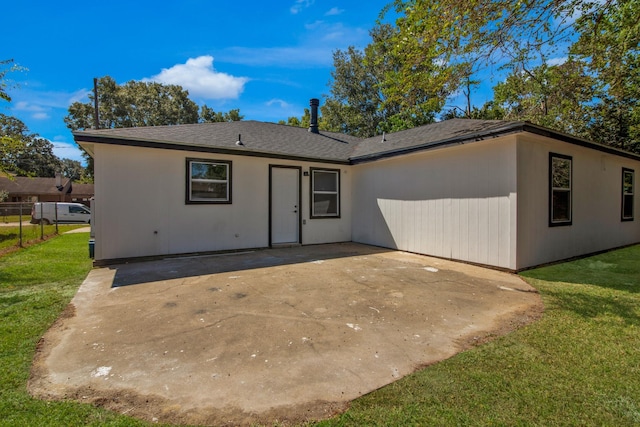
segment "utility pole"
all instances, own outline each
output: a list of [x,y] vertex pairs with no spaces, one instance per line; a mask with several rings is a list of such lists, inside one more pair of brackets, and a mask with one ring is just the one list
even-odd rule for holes
[[98,95],[97,78],[94,78],[94,103],[95,115],[94,113],[95,124],[94,122],[95,129],[99,129],[100,128],[99,121],[99,112]]

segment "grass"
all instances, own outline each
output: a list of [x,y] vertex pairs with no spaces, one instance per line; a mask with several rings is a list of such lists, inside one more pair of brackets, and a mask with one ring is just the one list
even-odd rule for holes
[[0,220],[4,223],[15,223],[20,222],[20,220],[24,221],[28,221],[32,218],[28,215],[24,215],[21,217],[18,215],[0,215]]
[[[22,231],[22,243],[23,247],[32,245],[41,241],[41,235],[46,239],[56,234],[56,225],[50,225],[42,226],[35,224],[24,224],[21,231],[19,226],[0,226],[0,255],[8,253],[19,249],[20,241],[20,234]],[[72,225],[59,225],[57,230],[58,234],[74,229],[87,226],[87,224],[74,224]]]
[[47,402],[31,398],[26,389],[31,363],[38,340],[66,306],[91,268],[91,261],[88,257],[88,232],[58,236],[45,242],[5,256],[0,259],[0,358],[0,426],[36,426],[107,425],[115,426],[148,425],[141,422],[87,405],[70,402]]
[[[589,258],[525,272],[521,275],[540,291],[546,307],[544,315],[540,321],[474,349],[464,352],[356,400],[345,414],[316,424],[320,426],[403,425],[474,426],[632,426],[640,423],[640,245]],[[87,233],[60,236],[0,259],[0,426],[47,425],[51,426],[94,425],[128,426],[148,424],[87,405],[70,402],[46,402],[31,398],[25,390],[36,342],[65,307],[90,269],[90,261],[87,257]]]
[[321,426],[382,425],[564,426],[569,425],[594,426],[640,426],[640,245],[589,258],[524,272],[521,276],[540,291],[545,305],[545,314],[541,320],[509,335],[430,367],[355,401],[349,411],[334,419],[320,423]]

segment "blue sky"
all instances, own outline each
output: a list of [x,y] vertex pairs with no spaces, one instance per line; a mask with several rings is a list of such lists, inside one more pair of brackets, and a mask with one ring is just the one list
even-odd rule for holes
[[110,76],[120,83],[149,80],[178,84],[189,90],[190,98],[200,105],[205,103],[219,112],[239,108],[246,120],[277,121],[292,116],[301,116],[310,99],[328,93],[333,51],[352,45],[362,49],[370,42],[369,32],[388,0],[371,0],[367,2],[352,0],[209,1],[203,0],[182,0],[178,2],[113,0],[108,2],[78,1],[40,1],[23,0],[7,2],[2,8],[4,17],[0,32],[3,43],[0,60],[11,59],[28,70],[11,73],[6,77],[18,86],[9,90],[12,103],[0,102],[0,112],[17,117],[27,125],[30,131],[50,140],[58,157],[82,160],[71,134],[63,122],[68,106],[75,101],[88,102],[87,94],[92,88],[94,77]]

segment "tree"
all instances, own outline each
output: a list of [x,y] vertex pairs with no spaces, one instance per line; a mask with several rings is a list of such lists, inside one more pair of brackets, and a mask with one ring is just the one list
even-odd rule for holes
[[[530,69],[546,63],[547,58],[559,52],[573,38],[576,27],[575,17],[590,13],[601,16],[610,10],[615,1],[573,0],[428,0],[395,0],[392,7],[400,15],[396,22],[398,29],[393,38],[396,53],[404,56],[405,60],[397,75],[397,83],[400,93],[407,88],[429,86],[434,90],[446,94],[452,93],[472,74],[489,63],[497,63],[510,68],[523,65]],[[424,66],[434,67],[435,73],[426,77],[421,74]]]
[[[286,121],[284,120],[280,120],[279,119],[278,124],[291,126],[300,127],[304,127],[300,124],[302,123],[301,119],[298,118],[294,116],[290,116]],[[304,109],[307,110],[309,109]]]
[[2,164],[5,171],[21,176],[54,177],[61,165],[60,160],[53,152],[53,144],[36,134],[31,133],[24,123],[17,118],[0,114],[0,137],[2,137]]
[[[99,78],[97,83],[99,118],[99,129],[130,127],[168,125],[172,125],[198,122],[198,106],[188,98],[188,92],[176,85],[165,85],[154,82],[142,82],[130,81],[120,86],[110,76]],[[89,129],[95,126],[94,94],[90,93],[88,103],[74,102],[69,108],[69,113],[64,120],[70,130]]]
[[0,135],[0,173],[4,175],[6,174],[22,172],[17,170],[16,159],[18,153],[22,151],[24,146],[23,141],[4,135]]
[[382,99],[378,85],[378,80],[371,68],[367,67],[364,53],[351,46],[346,51],[338,50],[333,53],[333,59],[334,69],[331,74],[333,79],[330,92],[330,96],[326,98],[321,110],[323,119],[327,128],[333,131],[346,133],[351,135],[365,137],[375,135],[378,127],[384,119],[383,115],[379,110],[382,103]]
[[[298,127],[308,128],[310,125],[310,110],[307,108],[305,108],[302,117],[300,118],[293,116],[288,118],[286,121],[282,120],[277,123],[280,124]],[[322,117],[318,117],[318,125],[319,129],[324,130],[329,130],[324,125],[324,121]]]
[[26,143],[25,150],[17,159],[17,168],[21,171],[26,171],[26,174],[39,177],[55,177],[56,173],[61,170],[61,161],[53,152],[53,144],[47,140],[32,134]]
[[[490,65],[509,71],[508,78],[494,88],[493,111],[478,109],[468,104],[463,111],[455,108],[444,113],[444,117],[471,117],[475,114],[493,113],[502,110],[506,119],[525,120],[626,149],[639,149],[640,129],[640,61],[638,46],[640,38],[640,0],[529,0],[525,2],[516,0],[395,0],[391,7],[399,16],[395,23],[396,28],[390,39],[391,55],[403,58],[396,70],[386,74],[382,86],[393,90],[386,92],[391,100],[417,90],[432,91],[432,101],[446,98],[463,91],[469,100],[470,82],[477,79],[478,72]],[[561,57],[567,60],[560,64],[549,60]]]
[[564,63],[551,66],[543,65],[530,70],[523,67],[515,69],[505,80],[494,87],[494,102],[504,110],[504,119],[528,121],[543,126],[580,136],[586,136],[586,129],[590,120],[588,106],[593,102],[595,94],[593,89],[594,79],[587,73],[584,62],[571,58]]
[[379,24],[370,33],[372,41],[362,52],[350,45],[345,51],[339,50],[334,52],[334,66],[330,91],[321,110],[325,129],[363,137],[368,137],[387,131],[400,130],[432,122],[441,105],[434,98],[432,92],[418,88],[409,90],[402,95],[398,92],[393,82],[393,77],[398,71],[404,58],[394,54],[391,41],[396,31],[394,27],[388,24]]
[[545,64],[529,69],[524,62],[512,65],[512,72],[505,81],[494,87],[494,102],[504,108],[506,119],[527,120],[537,124],[573,134],[605,144],[633,151],[640,152],[640,23],[640,0],[608,2],[606,11],[597,6],[577,19],[575,27],[579,38],[569,46],[569,56],[566,62],[552,66]]
[[[5,133],[4,128],[0,136],[0,173],[6,174],[8,172],[16,170],[15,158],[16,154],[22,149],[23,142]],[[7,92],[7,88],[11,86],[9,81],[6,79],[6,75],[10,72],[16,71],[22,69],[22,68],[14,64],[12,59],[0,60],[0,100],[10,102],[11,98]],[[7,116],[2,115],[3,118]]]
[[12,83],[6,78],[7,74],[11,72],[22,71],[26,70],[25,68],[15,64],[13,59],[9,59],[5,60],[0,60],[0,99],[5,101],[10,102],[11,98],[7,91],[8,88],[12,87]]
[[[131,81],[120,86],[108,75],[97,80],[99,128],[104,129],[141,126],[171,125],[198,122],[198,106],[188,98],[188,92],[176,85],[163,85],[159,83],[151,83]],[[69,113],[64,119],[67,127],[73,131],[95,128],[95,95],[91,92],[88,103],[74,102],[69,108]],[[82,150],[87,166],[86,172],[89,177],[93,177],[93,158]]]
[[240,115],[240,109],[233,109],[228,112],[216,112],[212,109],[207,106],[208,105],[203,105],[200,109],[200,122],[227,122],[240,121],[244,119],[244,115]]
[[441,120],[447,120],[457,118],[485,120],[501,120],[505,119],[505,111],[493,101],[488,101],[480,108],[473,106],[470,111],[456,107],[446,110],[441,116]]
[[80,181],[84,179],[85,169],[79,161],[68,159],[61,159],[61,171],[64,176],[74,181]]
[[[143,82],[131,81],[119,86],[113,78],[106,76],[98,79],[97,84],[99,119],[99,129],[188,124],[211,121],[232,121],[241,120],[245,117],[239,114],[239,109],[232,110],[227,113],[217,113],[205,105],[201,108],[200,115],[198,105],[188,98],[188,91],[177,85],[165,85],[154,82]],[[72,131],[95,128],[95,94],[89,93],[89,103],[74,102],[69,108],[69,113],[64,119],[66,124]],[[88,164],[86,172],[89,176],[93,176],[93,160],[83,149],[83,156]]]
[[594,76],[595,96],[597,100],[591,107],[591,117],[587,137],[600,142],[640,153],[640,0],[624,0],[611,3],[605,14],[596,9],[582,16],[577,25],[580,37],[571,47],[571,52],[585,62],[588,72]]
[[17,165],[19,156],[26,150],[26,140],[25,136],[26,126],[20,121],[12,117],[0,113],[0,150],[2,165],[2,172],[20,173],[24,172],[19,170]]

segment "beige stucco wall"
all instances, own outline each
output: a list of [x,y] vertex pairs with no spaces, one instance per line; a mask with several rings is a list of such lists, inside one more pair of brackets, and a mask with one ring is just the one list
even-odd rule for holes
[[516,261],[516,146],[514,135],[470,144],[401,156],[379,161],[353,166],[353,241],[430,255],[514,269]]
[[[269,245],[269,164],[301,166],[303,171],[308,171],[310,167],[324,167],[341,170],[341,219],[309,219],[309,177],[302,177],[301,190],[302,219],[305,223],[301,228],[302,244],[351,241],[351,188],[350,175],[346,167],[341,166],[253,157],[94,144],[96,217],[94,227],[96,233],[95,260],[101,260],[158,255],[265,247]],[[232,204],[206,205],[185,205],[186,157],[232,161]]]
[[[517,265],[519,269],[622,246],[640,241],[640,211],[639,196],[634,197],[635,221],[621,222],[621,180],[623,167],[634,169],[636,173],[636,193],[640,168],[640,162],[544,137],[531,134],[518,135],[518,250]],[[573,156],[572,225],[567,226],[549,227],[549,152]]]

